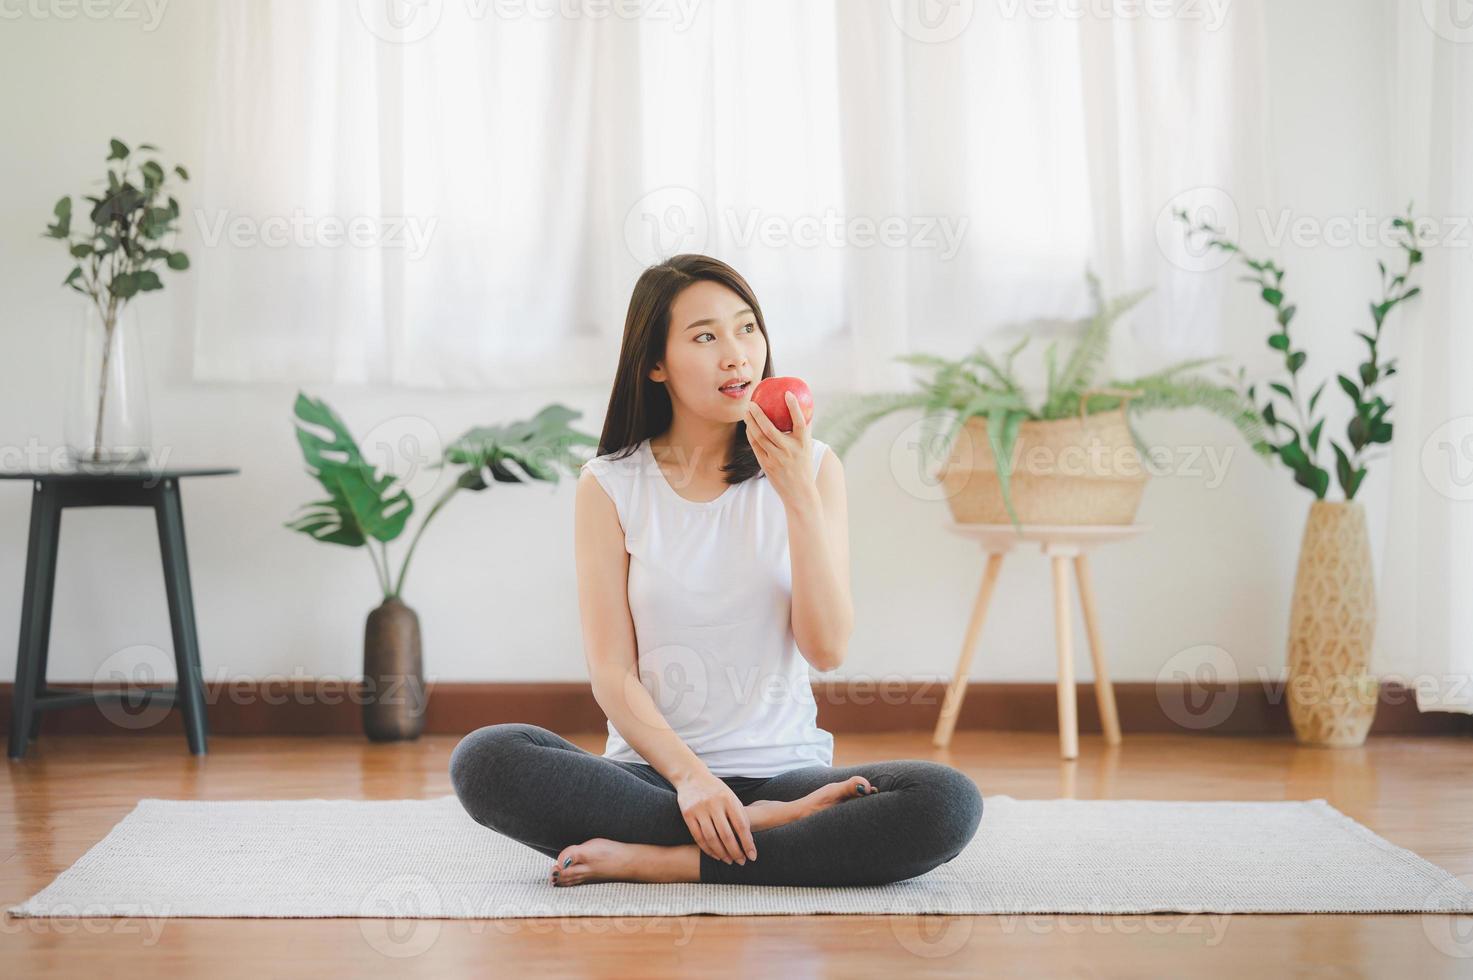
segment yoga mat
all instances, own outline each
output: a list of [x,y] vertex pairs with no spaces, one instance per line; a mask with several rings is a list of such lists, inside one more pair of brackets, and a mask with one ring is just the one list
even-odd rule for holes
[[610,883],[555,888],[545,881],[552,859],[472,821],[452,795],[433,799],[376,801],[337,800],[205,801],[145,799],[83,856],[36,895],[7,911],[16,916],[490,918],[593,916],[869,914],[1473,912],[1473,893],[1459,878],[1383,838],[1321,800],[1257,802],[1021,800],[1005,796],[987,796],[979,833],[957,858],[919,877],[883,886],[817,887]]

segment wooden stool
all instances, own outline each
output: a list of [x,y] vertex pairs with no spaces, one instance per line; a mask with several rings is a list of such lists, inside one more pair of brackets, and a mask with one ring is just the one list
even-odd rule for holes
[[238,474],[239,470],[231,467],[153,468],[141,464],[126,466],[99,465],[64,471],[32,470],[0,472],[0,479],[29,480],[33,486],[29,537],[8,747],[9,759],[23,759],[29,742],[39,737],[40,712],[111,699],[129,698],[127,690],[55,690],[46,684],[51,616],[62,510],[73,507],[147,507],[155,512],[178,677],[174,689],[148,689],[148,703],[180,707],[190,753],[201,756],[207,752],[206,707],[178,481],[188,477]]
[[1003,557],[1019,544],[1036,543],[1051,560],[1054,598],[1054,615],[1058,660],[1057,692],[1061,755],[1066,761],[1078,756],[1078,729],[1069,592],[1069,563],[1072,558],[1093,663],[1095,692],[1105,739],[1112,746],[1122,742],[1116,704],[1100,637],[1093,589],[1086,555],[1087,549],[1136,535],[1147,528],[1143,525],[1024,525],[962,524],[948,520],[945,526],[954,533],[978,541],[988,556],[982,582],[972,611],[953,680],[948,689],[933,737],[933,745],[942,749],[949,745],[966,691],[972,658],[1001,568]]

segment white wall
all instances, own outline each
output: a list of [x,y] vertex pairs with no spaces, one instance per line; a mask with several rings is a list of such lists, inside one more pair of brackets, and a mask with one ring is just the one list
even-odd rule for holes
[[[0,284],[4,385],[0,387],[0,448],[58,445],[79,305],[58,285],[68,266],[57,243],[39,237],[54,200],[98,174],[108,137],[153,141],[182,162],[201,160],[201,109],[208,43],[200,4],[174,3],[151,32],[138,22],[23,17],[0,24],[0,60],[8,94],[0,106]],[[143,305],[155,444],[171,448],[173,460],[231,463],[244,468],[241,477],[190,481],[184,492],[206,676],[356,675],[364,616],[377,600],[370,566],[364,554],[316,544],[280,526],[314,492],[291,435],[292,387],[209,385],[188,381],[190,278],[185,274]],[[1283,470],[1258,461],[1227,427],[1204,416],[1178,415],[1147,420],[1146,434],[1171,445],[1210,444],[1211,452],[1232,453],[1225,483],[1213,489],[1200,477],[1158,478],[1148,489],[1141,517],[1153,531],[1099,555],[1094,574],[1116,679],[1152,680],[1177,652],[1206,643],[1227,649],[1244,677],[1281,669],[1295,556],[1308,499]],[[420,548],[407,596],[423,620],[428,674],[435,680],[578,680],[585,677],[572,560],[572,482],[467,493],[443,514]],[[1321,217],[1405,204],[1387,181],[1389,19],[1380,0],[1301,0],[1269,9],[1273,199],[1239,206],[1289,207]],[[895,481],[886,457],[906,422],[897,418],[874,429],[848,458],[855,599],[861,621],[842,676],[935,677],[950,673],[980,574],[980,554],[940,529],[944,503],[919,500]],[[52,646],[52,680],[91,680],[114,652],[139,645],[171,649],[151,516],[142,511],[91,511],[65,515]],[[452,437],[469,425],[523,418],[554,399],[583,411],[582,428],[599,431],[607,390],[543,390],[507,396],[315,387],[360,435],[388,418],[421,416]],[[1297,326],[1317,368],[1354,365],[1355,342],[1344,325],[1361,323],[1374,282],[1374,257],[1351,249],[1283,250],[1301,305]],[[1040,680],[1054,677],[1047,568],[1037,554],[1021,554],[1006,568],[972,676],[980,680]],[[0,484],[0,652],[17,634],[29,501],[26,483]],[[1266,369],[1266,319],[1244,288],[1235,301],[1234,354]],[[1383,473],[1368,489],[1378,526]],[[13,677],[13,663],[3,651],[0,676]]]

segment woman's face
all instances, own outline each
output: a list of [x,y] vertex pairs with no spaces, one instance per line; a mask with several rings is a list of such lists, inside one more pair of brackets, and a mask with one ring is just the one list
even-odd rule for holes
[[[664,359],[651,371],[650,379],[665,383],[673,404],[712,421],[739,422],[744,418],[745,408],[766,364],[767,342],[752,311],[737,293],[722,284],[703,280],[687,287],[674,298]],[[737,376],[749,382],[738,396],[727,395],[719,389]]]

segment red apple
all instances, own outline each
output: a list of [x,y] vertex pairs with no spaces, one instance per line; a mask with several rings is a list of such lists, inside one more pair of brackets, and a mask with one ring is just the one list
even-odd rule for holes
[[803,413],[805,422],[811,423],[813,415],[813,398],[809,387],[802,379],[795,377],[771,377],[762,380],[753,391],[752,398],[779,430],[789,432],[793,430],[793,420],[789,411],[785,396],[788,391],[792,391]]

